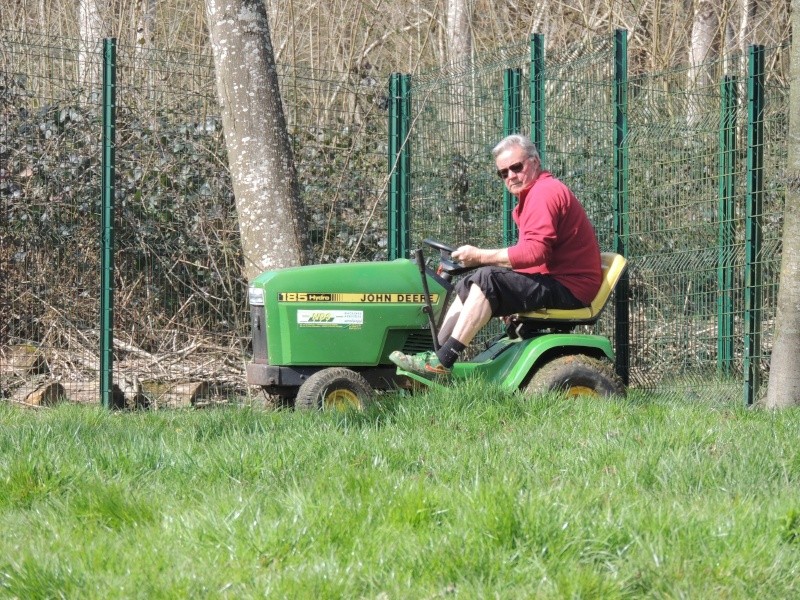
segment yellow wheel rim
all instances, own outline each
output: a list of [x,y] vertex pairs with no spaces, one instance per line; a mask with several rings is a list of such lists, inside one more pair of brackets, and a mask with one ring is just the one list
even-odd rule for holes
[[565,395],[570,397],[579,396],[592,396],[596,397],[600,395],[593,388],[585,386],[572,386],[564,390]]
[[350,408],[360,408],[361,404],[357,395],[350,390],[338,389],[325,394],[323,398],[323,408],[325,409],[346,410]]

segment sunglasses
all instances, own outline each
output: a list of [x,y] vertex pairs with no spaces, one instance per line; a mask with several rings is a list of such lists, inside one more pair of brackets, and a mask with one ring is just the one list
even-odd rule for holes
[[524,162],[518,162],[511,165],[507,168],[497,170],[497,174],[501,179],[505,180],[509,176],[509,172],[513,172],[514,174],[518,174],[523,170],[525,165]]

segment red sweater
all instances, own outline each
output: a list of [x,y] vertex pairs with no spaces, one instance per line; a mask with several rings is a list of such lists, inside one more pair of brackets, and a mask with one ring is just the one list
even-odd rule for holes
[[569,289],[575,297],[588,306],[597,294],[601,283],[602,275],[599,245],[593,228],[584,209],[570,189],[547,171],[543,171],[530,189],[521,193],[512,214],[519,231],[519,242],[508,249],[509,258],[514,270],[525,273],[549,274]]

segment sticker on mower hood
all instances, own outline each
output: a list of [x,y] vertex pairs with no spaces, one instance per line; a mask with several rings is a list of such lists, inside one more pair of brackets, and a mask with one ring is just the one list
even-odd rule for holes
[[363,311],[331,310],[297,310],[297,322],[300,327],[350,327],[363,325]]
[[[425,303],[425,295],[420,293],[319,293],[285,292],[280,292],[278,296],[278,302],[326,302],[349,303],[408,303],[421,304]],[[431,294],[431,303],[438,303],[439,294]]]

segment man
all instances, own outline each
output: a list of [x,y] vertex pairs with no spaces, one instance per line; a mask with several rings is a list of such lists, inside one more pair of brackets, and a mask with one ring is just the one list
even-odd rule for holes
[[542,168],[536,147],[527,136],[512,135],[503,139],[492,151],[498,173],[517,202],[512,214],[519,231],[518,241],[514,246],[498,249],[483,249],[466,244],[452,252],[452,258],[465,266],[480,266],[468,274],[456,285],[456,297],[447,312],[438,336],[441,346],[439,351],[410,355],[395,350],[389,358],[402,369],[431,377],[448,377],[453,365],[478,332],[494,316],[507,316],[540,308],[574,309],[589,306],[599,290],[602,276],[599,245],[593,228],[581,204],[566,186]]

